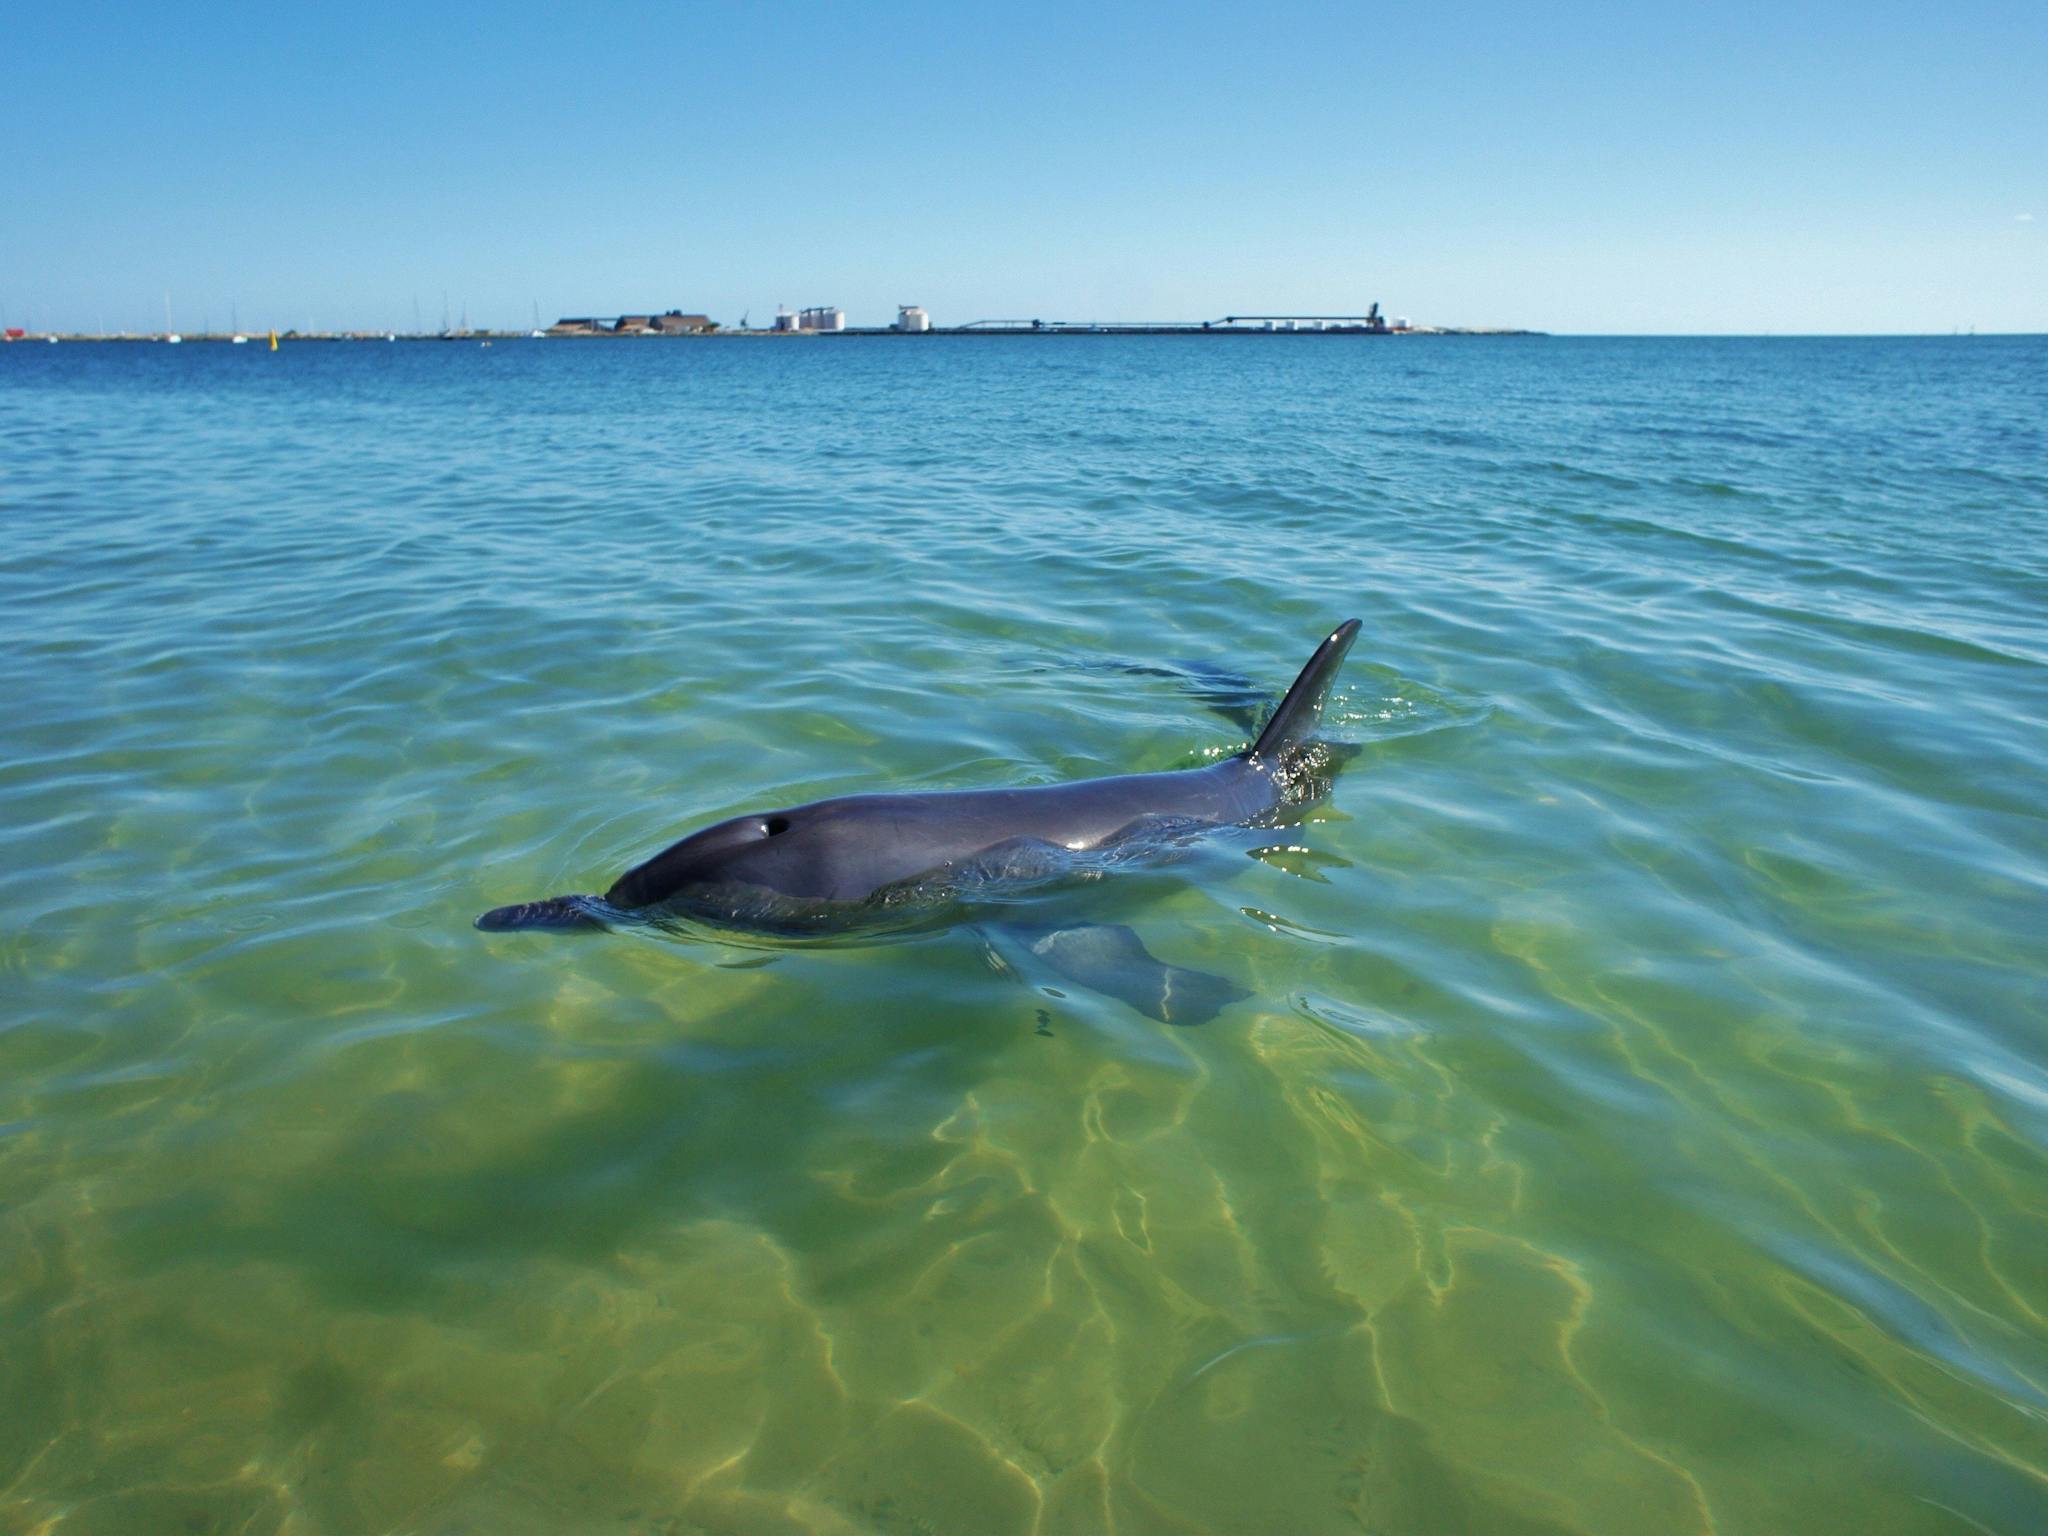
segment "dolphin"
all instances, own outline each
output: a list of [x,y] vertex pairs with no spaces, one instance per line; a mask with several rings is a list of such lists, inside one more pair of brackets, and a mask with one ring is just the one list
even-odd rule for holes
[[602,897],[574,894],[496,908],[474,920],[486,931],[596,928],[618,921],[687,917],[718,926],[785,935],[838,932],[887,925],[905,913],[1059,877],[1216,828],[1259,823],[1304,796],[1305,748],[1360,625],[1351,618],[1321,642],[1251,747],[1207,766],[1022,788],[855,795],[737,816],[691,834],[621,875]]
[[1204,1023],[1227,1005],[1252,994],[1227,978],[1167,964],[1151,954],[1128,926],[1092,923],[1052,927],[1007,923],[988,925],[983,936],[1001,941],[1001,948],[992,943],[989,951],[1003,971],[1016,969],[1004,948],[1029,967],[1044,966],[1065,979],[1123,1003],[1139,1013],[1164,1024],[1189,1025]]

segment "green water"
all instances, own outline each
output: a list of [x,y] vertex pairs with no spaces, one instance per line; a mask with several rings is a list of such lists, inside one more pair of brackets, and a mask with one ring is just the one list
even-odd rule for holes
[[[0,1531],[73,1532],[2030,1533],[2048,1526],[2048,344],[2033,340],[1810,343],[1272,338],[762,344],[9,348],[0,361],[4,757],[0,771]],[[966,926],[854,946],[721,941],[705,934],[482,935],[469,920],[497,903],[587,889],[715,817],[861,789],[1029,784],[1202,763],[1245,740],[1170,668],[1205,661],[1280,689],[1334,620],[1366,620],[1327,724],[1355,753],[1309,819],[1021,902],[1027,920],[1126,923],[1160,959],[1224,976],[1252,994],[1198,1029],[1167,1028]]]

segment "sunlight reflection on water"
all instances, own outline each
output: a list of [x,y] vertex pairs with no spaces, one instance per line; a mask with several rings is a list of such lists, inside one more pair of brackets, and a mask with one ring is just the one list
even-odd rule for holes
[[[2038,784],[2048,742],[2048,355],[2041,342],[1280,341],[1222,346],[1159,339],[915,344],[12,349],[0,364],[9,751],[0,767],[0,1337],[0,1526],[30,1530],[1840,1532],[2039,1529],[2048,1506],[2048,1037],[2038,931],[2048,860]],[[474,914],[523,895],[593,889],[690,828],[737,811],[883,787],[973,787],[1202,764],[1244,743],[1230,677],[1276,691],[1331,622],[1367,622],[1331,711],[1331,794],[1285,828],[1218,837],[1170,862],[1030,894],[1025,917],[1130,928],[1157,959],[1248,993],[1198,1029],[1170,1029],[958,926],[858,946],[474,933]]]

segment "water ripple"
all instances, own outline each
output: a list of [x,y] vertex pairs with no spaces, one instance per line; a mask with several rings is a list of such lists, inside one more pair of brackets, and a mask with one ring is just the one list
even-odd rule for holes
[[[7,753],[0,765],[0,1402],[0,1527],[60,1531],[488,1529],[1829,1531],[2038,1529],[2048,1488],[2048,1015],[2039,937],[2048,877],[2048,360],[2040,342],[1189,341],[1038,342],[7,349],[0,362]],[[587,888],[716,816],[879,786],[968,787],[1192,765],[1238,748],[1319,633],[1354,612],[1366,626],[1328,715],[1330,795],[1298,820],[1020,898],[1021,917],[1130,927],[1153,956],[1248,994],[1200,1029],[1165,1029],[1113,998],[1004,960],[1000,936],[938,926],[867,945],[768,944],[694,932],[487,940],[468,920],[501,900]]]

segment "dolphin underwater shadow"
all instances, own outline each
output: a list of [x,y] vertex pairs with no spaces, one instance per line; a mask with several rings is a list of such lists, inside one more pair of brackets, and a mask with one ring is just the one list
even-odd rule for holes
[[[1322,792],[1310,744],[1326,699],[1361,624],[1351,618],[1323,640],[1249,748],[1204,767],[1022,788],[854,795],[734,817],[691,834],[621,875],[603,896],[573,893],[493,909],[474,920],[483,931],[599,929],[688,918],[717,928],[784,938],[857,934],[964,920],[971,909],[1066,877],[1089,874],[1223,828],[1261,825]],[[1029,960],[1162,1022],[1198,1024],[1248,993],[1226,979],[1161,963],[1125,926],[1086,924],[1063,929],[1001,925],[1000,930]]]

